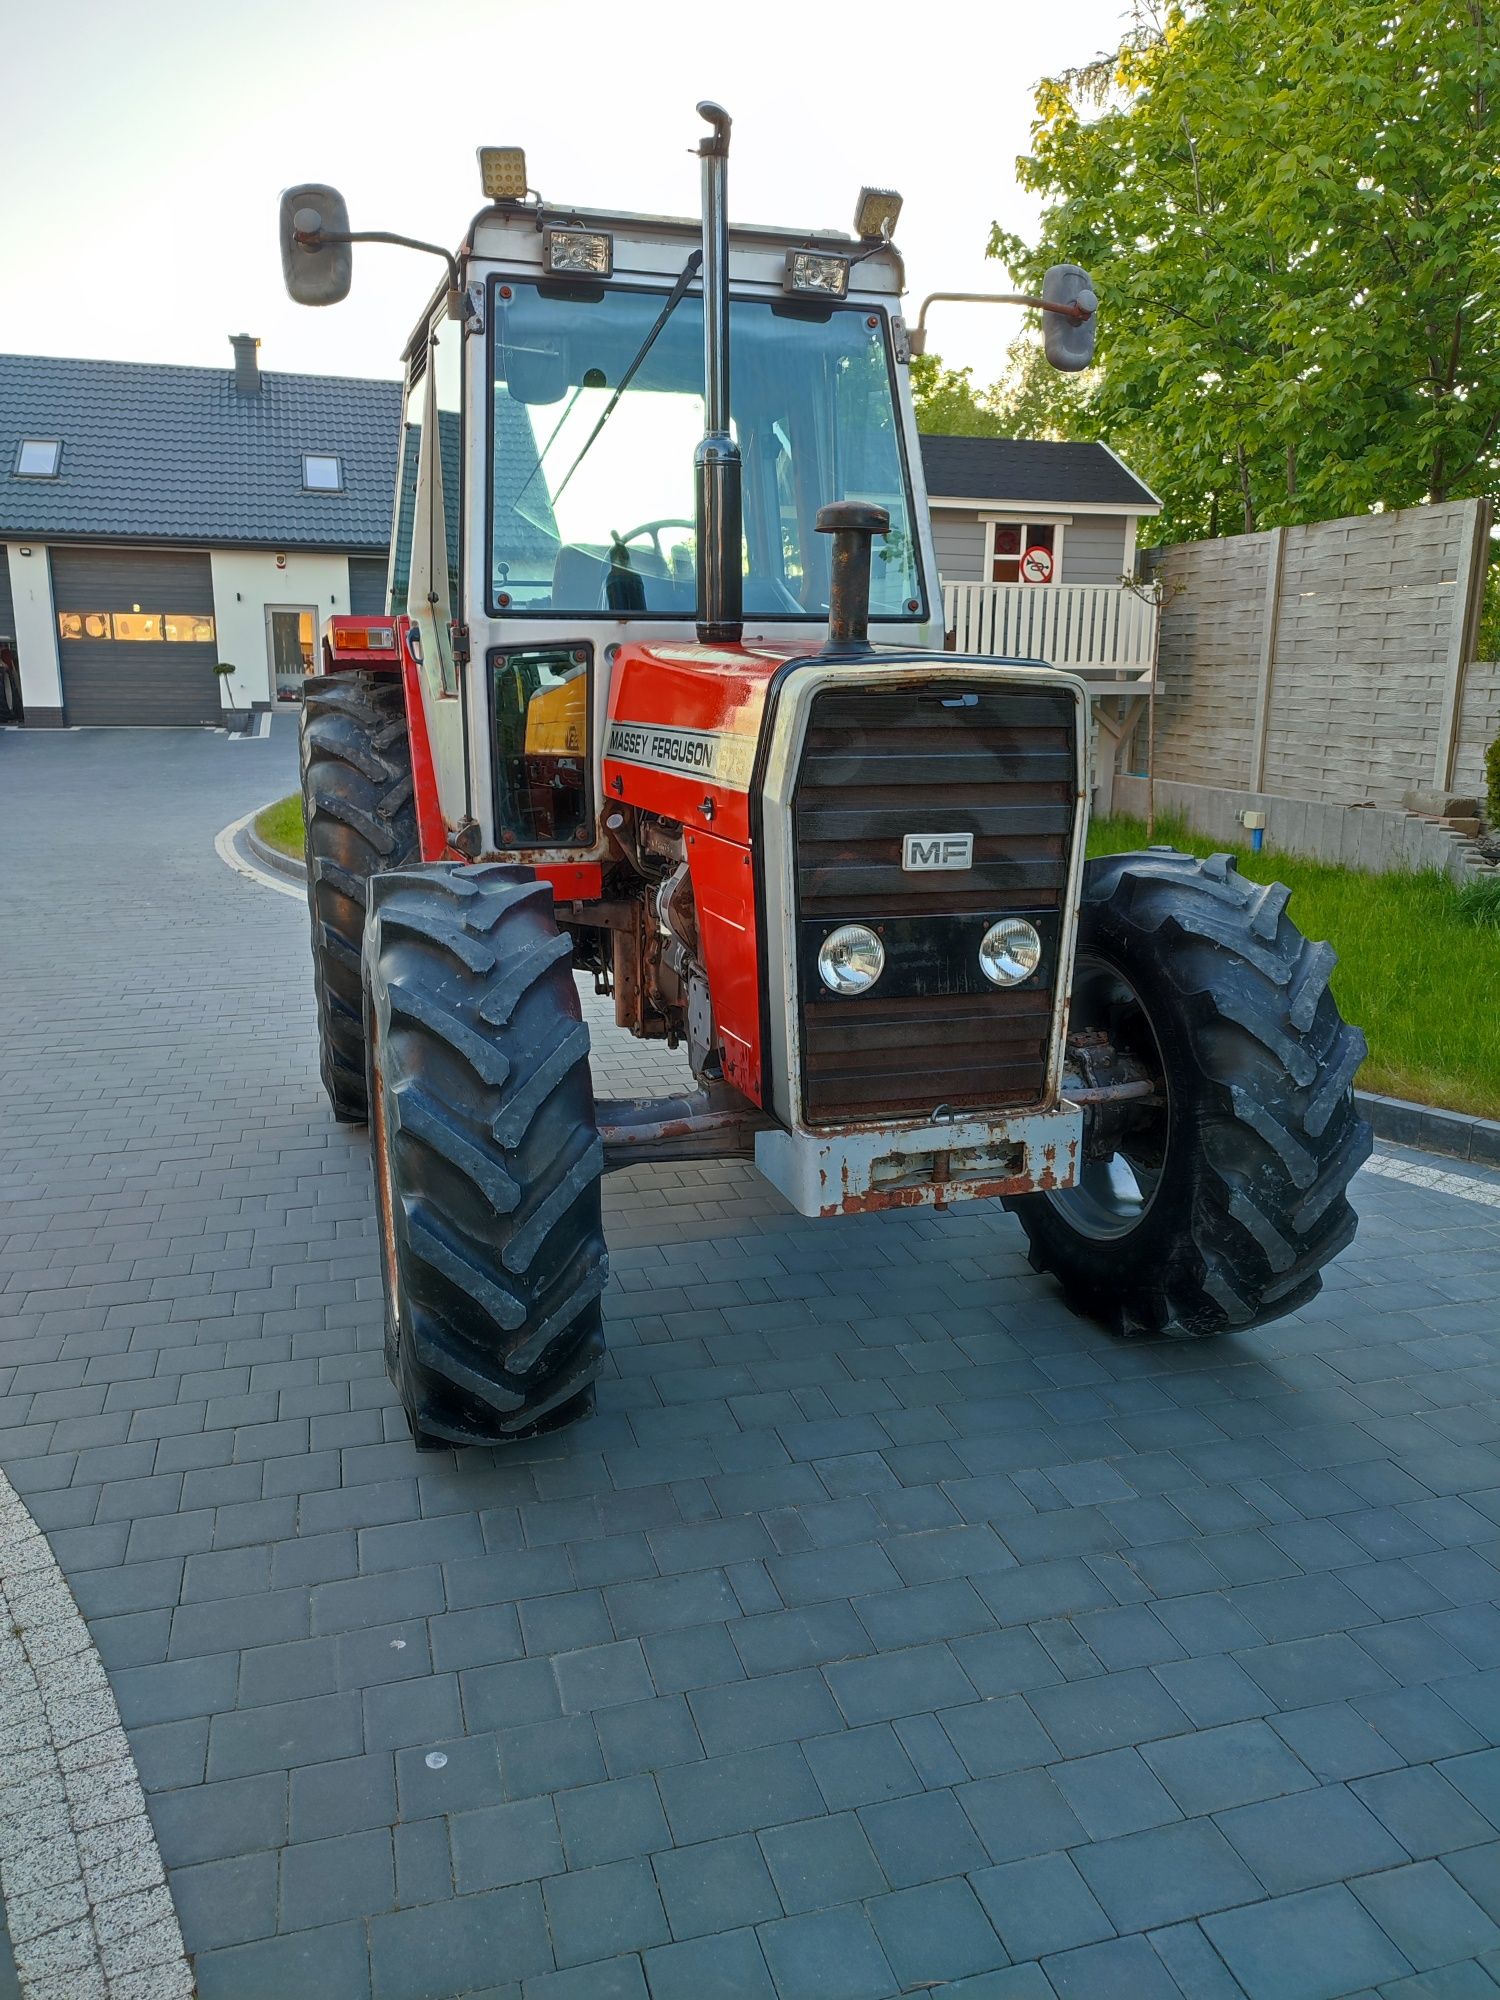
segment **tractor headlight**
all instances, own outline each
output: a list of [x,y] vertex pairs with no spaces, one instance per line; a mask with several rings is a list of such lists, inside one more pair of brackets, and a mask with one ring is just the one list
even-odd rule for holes
[[1024,919],[1011,917],[999,920],[988,929],[980,943],[978,955],[981,971],[992,984],[1003,987],[1015,986],[1028,978],[1038,969],[1042,954],[1042,941],[1035,927]]
[[613,242],[610,234],[577,228],[547,227],[544,231],[544,266],[551,275],[581,275],[606,278],[612,275]]
[[869,990],[879,978],[884,968],[885,954],[882,942],[874,931],[861,924],[845,924],[831,932],[820,947],[817,962],[819,976],[830,991],[842,996],[854,996]]
[[851,263],[847,256],[803,250],[794,250],[788,253],[784,276],[784,289],[789,293],[842,299],[847,295]]

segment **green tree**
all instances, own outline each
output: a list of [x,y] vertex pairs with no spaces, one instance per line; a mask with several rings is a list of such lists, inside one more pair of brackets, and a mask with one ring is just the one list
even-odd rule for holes
[[1093,425],[1162,495],[1168,507],[1155,532],[1168,540],[1497,491],[1500,436],[1500,191],[1494,106],[1500,101],[1500,30],[1487,0],[1171,0],[1160,10],[1141,0],[1133,27],[1112,56],[1038,86],[1032,152],[1018,163],[1021,181],[1046,199],[1040,239],[1032,248],[996,227],[989,246],[1023,288],[1037,289],[1046,263],[1072,259],[1093,272],[1102,298],[1097,378],[1082,400]]
[[988,401],[989,392],[973,389],[971,368],[952,370],[945,367],[937,354],[914,356],[910,365],[912,391],[919,430],[929,434],[955,436],[1004,436],[1005,426]]
[[1083,377],[1060,375],[1046,363],[1039,336],[1030,331],[1015,340],[1008,351],[1004,373],[987,388],[974,389],[971,369],[950,370],[936,354],[914,357],[911,364],[912,388],[919,428],[929,434],[1055,439],[1093,436],[1090,396],[1093,371]]

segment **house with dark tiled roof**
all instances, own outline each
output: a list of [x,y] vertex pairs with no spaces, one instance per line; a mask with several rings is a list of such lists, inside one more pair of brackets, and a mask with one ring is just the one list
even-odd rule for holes
[[233,365],[218,369],[16,355],[0,356],[0,640],[19,660],[19,674],[1,675],[8,720],[40,725],[204,724],[222,721],[224,709],[253,709],[292,694],[315,659],[320,623],[330,612],[383,611],[401,409],[400,383],[263,372],[253,337],[232,336]]

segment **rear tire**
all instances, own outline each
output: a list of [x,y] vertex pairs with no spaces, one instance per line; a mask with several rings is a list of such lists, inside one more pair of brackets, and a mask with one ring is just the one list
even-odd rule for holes
[[600,1199],[603,1153],[595,1119],[586,1029],[571,968],[571,944],[553,921],[550,888],[520,866],[442,864],[407,869],[373,878],[365,952],[365,995],[373,1162],[386,1299],[386,1360],[419,1448],[525,1438],[591,1410],[603,1352],[601,1298],[607,1274]]
[[361,987],[361,952],[370,877],[416,859],[418,848],[404,690],[398,674],[349,672],[306,681],[301,720],[302,795],[321,1075],[336,1118],[345,1122],[365,1122],[367,1105]]
[[1361,1032],[1343,1021],[1328,984],[1336,959],[1329,945],[1309,943],[1286,914],[1287,889],[1247,882],[1228,855],[1199,860],[1166,849],[1096,859],[1085,870],[1071,1031],[1099,1027],[1163,1082],[1156,1109],[1133,1114],[1109,1158],[1089,1157],[1087,1126],[1078,1188],[1011,1202],[1027,1234],[1033,1268],[1056,1275],[1072,1307],[1122,1335],[1202,1336],[1264,1323],[1305,1305],[1321,1287],[1321,1269],[1352,1240],[1357,1223],[1345,1190],[1372,1147],[1370,1129],[1355,1109],[1351,1084],[1367,1049]]

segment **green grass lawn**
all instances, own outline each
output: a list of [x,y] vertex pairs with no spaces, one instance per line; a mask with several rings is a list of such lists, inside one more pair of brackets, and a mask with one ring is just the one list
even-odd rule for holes
[[[1307,936],[1331,941],[1340,958],[1332,985],[1343,1013],[1363,1028],[1371,1050],[1359,1082],[1374,1091],[1489,1117],[1500,1117],[1500,905],[1488,924],[1474,921],[1454,883],[1435,873],[1374,876],[1267,851],[1259,856],[1236,846],[1242,873],[1255,881],[1281,880],[1293,890],[1290,913]],[[295,794],[264,809],[255,828],[265,842],[298,859],[304,854],[300,796]],[[1146,846],[1145,824],[1121,817],[1095,821],[1089,833],[1090,854],[1118,852]],[[1204,856],[1224,847],[1165,819],[1158,822],[1155,839]]]
[[304,854],[304,830],[300,794],[293,794],[270,805],[257,815],[254,824],[257,835],[268,845],[280,852],[301,860]]
[[[1488,1117],[1500,1117],[1500,925],[1474,921],[1475,889],[1465,898],[1457,886],[1438,873],[1368,875],[1295,857],[1234,847],[1242,873],[1256,882],[1283,881],[1293,892],[1288,912],[1308,937],[1330,941],[1339,957],[1333,989],[1345,1017],[1363,1027],[1371,1051],[1358,1081],[1366,1089]],[[1090,854],[1118,852],[1146,846],[1145,824],[1121,817],[1098,821],[1090,829]],[[1154,838],[1199,855],[1225,850],[1225,843],[1199,838],[1177,823],[1158,820]]]

